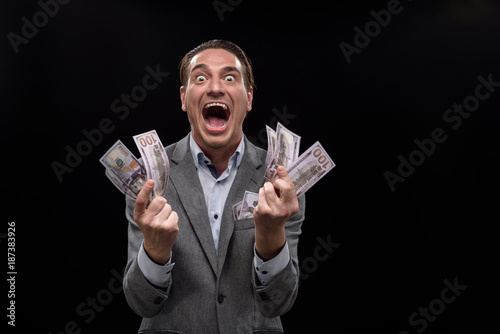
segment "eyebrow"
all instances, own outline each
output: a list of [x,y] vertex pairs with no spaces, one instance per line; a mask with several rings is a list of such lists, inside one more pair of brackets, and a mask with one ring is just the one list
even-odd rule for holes
[[[234,71],[241,75],[241,74],[240,70],[236,67],[232,66],[225,66],[220,70],[225,73]],[[192,68],[191,73],[192,73],[197,69],[207,70],[209,69],[208,65],[204,64],[205,63],[201,63],[196,65]]]
[[200,68],[202,69],[206,69],[204,70],[208,69],[208,66],[206,64],[200,63],[202,64],[198,64],[194,66],[191,70],[191,73],[195,71],[195,70]]

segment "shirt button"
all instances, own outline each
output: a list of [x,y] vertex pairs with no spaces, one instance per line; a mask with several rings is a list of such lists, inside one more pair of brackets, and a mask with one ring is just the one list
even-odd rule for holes
[[219,294],[217,298],[218,303],[221,304],[222,304],[224,300],[224,296],[221,294]]
[[214,217],[214,219],[218,219],[218,214],[215,214]]

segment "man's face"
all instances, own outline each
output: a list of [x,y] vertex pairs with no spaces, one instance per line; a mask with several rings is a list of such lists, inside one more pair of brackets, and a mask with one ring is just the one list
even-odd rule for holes
[[202,150],[235,149],[242,137],[242,125],[246,115],[250,111],[253,97],[253,88],[244,87],[244,69],[238,58],[233,54],[223,49],[208,49],[199,53],[192,58],[188,70],[189,76],[186,85],[180,88],[180,92],[183,111],[187,112],[193,137]]

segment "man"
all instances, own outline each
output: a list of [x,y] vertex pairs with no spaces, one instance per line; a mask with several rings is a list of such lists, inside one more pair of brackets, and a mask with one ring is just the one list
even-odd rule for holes
[[[146,205],[154,185],[154,180],[148,180],[134,202],[128,199],[126,213],[129,224],[128,262],[125,270],[124,291],[130,307],[143,318],[139,333],[274,333],[283,331],[279,316],[290,309],[297,295],[299,278],[297,246],[305,209],[304,195],[297,198],[293,184],[284,167],[278,167],[279,178],[273,184],[264,180],[266,152],[250,143],[243,134],[242,124],[252,106],[254,82],[250,61],[238,46],[228,41],[213,40],[204,43],[187,53],[180,64],[182,110],[187,114],[192,131],[184,138],[166,148],[170,161],[169,181],[165,197],[157,197]],[[259,192],[259,201],[251,219],[234,220],[231,207],[243,197],[245,190]]]

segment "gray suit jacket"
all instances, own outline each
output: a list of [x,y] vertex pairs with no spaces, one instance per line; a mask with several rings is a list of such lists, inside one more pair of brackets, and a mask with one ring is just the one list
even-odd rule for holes
[[264,177],[266,151],[256,147],[245,138],[245,152],[240,166],[226,201],[222,218],[218,250],[218,256],[216,253],[203,192],[189,148],[189,135],[180,141],[165,148],[170,160],[170,175],[165,197],[179,217],[179,233],[172,251],[172,263],[176,263],[172,271],[170,285],[165,289],[156,288],[144,277],[137,263],[137,254],[143,238],[142,233],[133,219],[134,200],[127,200],[126,214],[129,224],[128,262],[125,270],[124,283],[124,292],[129,305],[139,315],[144,317],[138,333],[189,333],[200,334],[223,333],[278,333],[283,331],[279,316],[291,308],[298,292],[299,273],[297,249],[305,208],[304,196],[299,197],[300,211],[286,223],[286,233],[291,259],[286,268],[267,286],[261,286],[256,277],[253,266],[255,231],[253,218],[241,220],[233,220],[232,206],[243,198],[245,190],[257,192],[265,181]]

